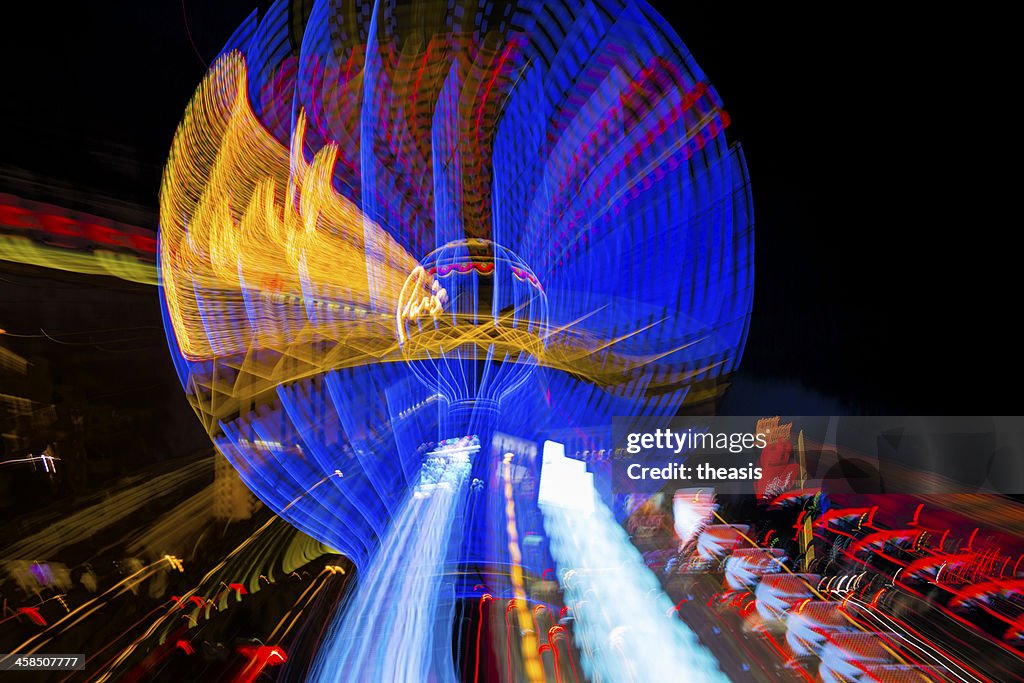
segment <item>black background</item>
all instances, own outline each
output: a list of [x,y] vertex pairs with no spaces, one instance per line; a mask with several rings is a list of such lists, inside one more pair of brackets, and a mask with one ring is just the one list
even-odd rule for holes
[[[904,414],[1007,414],[1021,411],[1014,395],[1021,375],[1014,329],[1018,314],[1016,225],[993,208],[1011,191],[1003,176],[1000,84],[980,85],[990,67],[989,40],[973,16],[853,6],[843,9],[775,3],[700,2],[657,2],[722,96],[734,123],[732,134],[744,144],[752,180],[756,223],[756,293],[751,330],[737,388],[736,412],[802,412],[823,396],[849,412]],[[19,3],[5,20],[3,95],[0,99],[1,166],[29,171],[101,195],[119,197],[149,208],[154,226],[160,174],[177,122],[209,62],[255,2],[159,2]],[[164,348],[152,347],[152,363],[169,363]],[[787,403],[773,408],[771,397]],[[18,321],[0,321],[11,330]]]

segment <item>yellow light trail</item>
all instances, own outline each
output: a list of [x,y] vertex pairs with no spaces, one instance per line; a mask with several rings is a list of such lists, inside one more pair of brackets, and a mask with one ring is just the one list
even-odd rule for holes
[[[592,383],[612,393],[635,391],[639,383],[652,395],[676,389],[713,370],[717,363],[690,364],[669,358],[700,340],[682,340],[667,350],[623,349],[623,342],[667,321],[641,323],[606,336],[585,329],[586,314],[570,324],[559,322],[548,332],[540,325],[482,324],[445,310],[444,290],[394,238],[333,186],[335,168],[342,150],[330,142],[306,160],[306,114],[299,110],[289,144],[282,143],[261,124],[248,99],[246,63],[238,52],[222,55],[201,84],[175,136],[160,192],[161,239],[159,245],[162,283],[176,342],[186,359],[213,361],[212,370],[190,376],[188,396],[211,434],[243,406],[271,395],[279,385],[338,369],[380,363],[437,358],[440,350],[472,345],[519,362],[535,362]],[[409,318],[428,322],[400,346],[401,330]]]
[[[173,568],[173,564],[165,557],[159,561],[145,567],[126,577],[101,594],[91,599],[67,614],[43,631],[30,638],[17,647],[14,651],[26,654],[33,654],[59,634],[55,632],[47,637],[47,635],[66,622],[71,621],[59,630],[61,634],[76,625],[96,611],[103,607],[102,601],[113,592],[117,590],[115,597],[131,589],[134,581],[142,581],[145,575],[159,568],[165,562]],[[45,636],[45,639],[29,649],[32,644]]]
[[157,269],[155,265],[141,260],[129,254],[119,253],[103,250],[79,251],[42,244],[23,236],[0,235],[0,260],[89,275],[103,275],[148,285],[158,285]]
[[[116,668],[126,661],[139,646],[148,639],[170,618],[179,613],[177,609],[172,608],[151,624],[149,628],[123,649],[119,655],[109,663],[107,670],[97,678],[97,683],[102,683],[109,680]],[[234,557],[240,553],[251,544],[278,519],[276,516],[271,518],[245,540],[215,566],[191,589],[181,596],[180,600],[183,604],[196,595],[203,586]],[[282,511],[286,511],[307,495],[334,477],[343,475],[339,470],[324,477],[290,502]]]
[[521,649],[524,661],[524,668],[526,676],[531,683],[541,683],[546,680],[543,668],[538,655],[538,642],[533,614],[529,608],[523,580],[521,561],[522,557],[519,545],[516,525],[511,466],[513,454],[509,453],[503,459],[504,494],[506,502],[507,531],[509,540],[508,545],[512,567],[511,572],[511,579],[513,586],[514,602],[521,631]]

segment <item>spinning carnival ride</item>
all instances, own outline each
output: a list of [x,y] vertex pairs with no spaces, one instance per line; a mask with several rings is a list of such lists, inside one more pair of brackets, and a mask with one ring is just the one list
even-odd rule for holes
[[[162,301],[170,348],[185,391],[217,446],[259,498],[293,525],[350,557],[362,572],[373,563],[394,517],[407,512],[425,456],[471,435],[481,446],[469,475],[453,479],[465,496],[497,501],[500,460],[488,448],[496,431],[539,443],[554,429],[588,439],[614,415],[674,415],[680,407],[714,399],[741,358],[752,300],[752,217],[746,168],[740,147],[727,141],[729,119],[715,90],[667,23],[644,2],[562,0],[554,2],[279,2],[240,26],[199,86],[174,139],[161,190],[159,258]],[[504,521],[488,520],[488,503],[471,503],[464,512],[443,511],[465,548],[461,561],[503,563],[473,537],[503,531]]]

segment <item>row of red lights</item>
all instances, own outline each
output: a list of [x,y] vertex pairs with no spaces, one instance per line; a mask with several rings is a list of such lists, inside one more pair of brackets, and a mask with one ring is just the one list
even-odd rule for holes
[[76,247],[88,246],[130,251],[143,260],[155,262],[156,248],[156,238],[152,233],[141,228],[120,223],[89,214],[39,202],[27,200],[8,194],[0,193],[0,231],[11,231],[61,246]]

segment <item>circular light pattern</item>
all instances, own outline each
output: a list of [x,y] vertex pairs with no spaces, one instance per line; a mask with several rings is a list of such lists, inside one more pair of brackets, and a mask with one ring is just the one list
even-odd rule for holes
[[718,396],[743,351],[752,299],[752,212],[743,151],[726,138],[730,120],[718,95],[672,29],[646,2],[626,1],[342,3],[278,1],[240,26],[199,87],[176,134],[161,187],[160,282],[170,348],[186,393],[216,443],[259,497],[294,525],[363,565],[375,551],[391,514],[415,486],[423,456],[440,440],[496,430],[534,441],[558,433],[571,450],[609,448],[605,436],[611,415],[665,415]]

